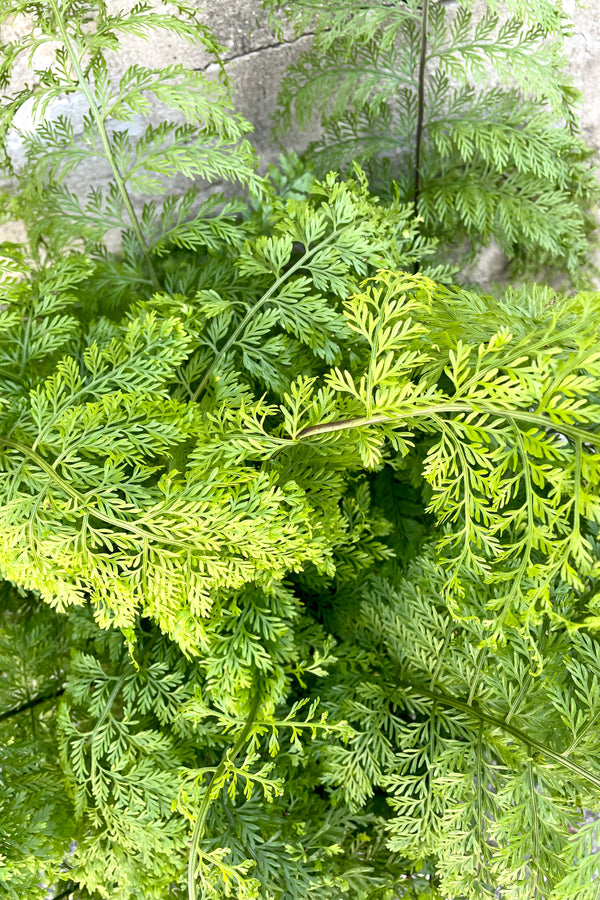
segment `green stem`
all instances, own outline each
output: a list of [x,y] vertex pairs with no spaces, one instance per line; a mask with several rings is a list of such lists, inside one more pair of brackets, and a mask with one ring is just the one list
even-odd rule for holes
[[359,427],[391,422],[395,420],[385,415],[380,416],[364,417],[359,417],[354,419],[338,420],[327,423],[320,423],[316,425],[307,427],[297,433],[296,440],[312,437],[318,435],[353,429]]
[[111,712],[114,703],[127,678],[127,674],[123,674],[116,682],[106,703],[101,715],[98,719],[94,728],[89,738],[90,752],[90,775],[89,780],[92,787],[92,793],[94,793],[94,787],[96,780],[97,761],[94,747],[96,740],[101,728]]
[[[59,475],[55,468],[40,455],[25,444],[0,435],[0,443],[21,453],[33,462],[47,474],[52,482],[57,485],[72,499],[85,508],[89,500]],[[93,516],[106,524],[125,530],[143,540],[147,539],[149,534],[133,522],[126,519],[120,519],[97,508],[92,511]],[[189,547],[189,543],[173,538],[167,538],[155,533],[150,533],[153,540],[165,545]],[[139,522],[144,518],[139,516]]]
[[296,263],[283,273],[251,308],[215,357],[202,379],[198,387],[191,396],[191,402],[196,401],[204,389],[211,375],[221,360],[235,342],[248,323],[260,307],[267,303],[290,276],[303,267],[312,256],[335,240],[344,230],[343,228],[335,231],[314,247],[308,250],[304,254]]
[[418,215],[418,207],[420,191],[420,172],[424,117],[424,103],[427,45],[428,11],[428,0],[423,0],[421,39],[418,81],[418,99],[417,122],[415,141],[415,163],[414,186],[414,197],[413,202],[415,215]]
[[289,439],[290,445],[298,440],[324,434],[381,424],[395,424],[401,421],[434,414],[447,413],[469,413],[478,412],[510,421],[515,420],[533,424],[542,429],[548,429],[550,425],[559,433],[576,440],[582,440],[600,447],[600,435],[564,424],[556,424],[544,416],[519,410],[506,410],[481,404],[477,401],[473,406],[465,402],[437,404],[419,409],[408,409],[395,415],[380,415],[369,417],[360,417],[319,424],[302,429],[294,439]]
[[511,423],[522,465],[523,477],[523,483],[525,491],[525,502],[527,513],[527,533],[524,551],[522,552],[521,561],[513,579],[513,585],[503,602],[503,609],[496,622],[494,629],[494,634],[500,634],[504,623],[507,617],[511,612],[513,607],[513,602],[517,597],[531,561],[531,555],[533,548],[533,536],[535,532],[534,508],[536,496],[533,487],[526,449],[522,434],[515,420],[507,415],[507,420]]
[[534,739],[518,728],[510,724],[505,720],[486,712],[476,705],[449,696],[440,692],[431,690],[399,679],[397,683],[403,692],[415,694],[439,704],[464,712],[477,720],[499,728],[517,739],[521,743],[551,759],[558,764],[583,778],[595,787],[600,789],[600,778],[541,742]]
[[50,700],[55,699],[63,695],[66,689],[63,687],[51,693],[35,697],[17,707],[14,707],[4,712],[0,713],[0,721],[3,721],[28,710],[32,710],[39,705]]
[[160,291],[160,285],[155,271],[150,253],[126,186],[124,177],[120,171],[113,154],[103,115],[96,102],[95,96],[85,76],[80,63],[80,58],[76,52],[59,9],[57,0],[49,0],[49,4],[54,14],[61,39],[68,54],[80,87],[88,103],[90,111],[100,137],[106,159],[111,169],[114,180],[126,210],[149,272],[154,291]]
[[231,749],[226,750],[206,789],[200,805],[192,836],[188,860],[187,877],[188,900],[197,900],[196,879],[196,865],[198,853],[198,847],[203,835],[209,808],[213,797],[213,792],[225,773],[229,763],[234,761],[245,746],[253,726],[260,704],[261,695],[258,689],[252,702],[248,717],[239,736]]
[[100,730],[109,715],[118,694],[127,679],[127,673],[118,678],[115,684],[100,716],[97,721],[89,740],[90,745],[94,745],[95,741]]

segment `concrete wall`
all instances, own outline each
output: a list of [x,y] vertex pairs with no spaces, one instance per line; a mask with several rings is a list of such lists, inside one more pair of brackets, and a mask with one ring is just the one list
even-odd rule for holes
[[[278,86],[287,68],[309,44],[310,36],[296,37],[290,28],[286,28],[282,39],[277,39],[269,29],[262,13],[260,0],[205,0],[203,19],[227,49],[226,56],[228,72],[234,83],[236,107],[254,126],[253,142],[265,163],[276,159],[282,146],[274,143],[271,134],[272,116],[275,111]],[[583,132],[588,143],[600,153],[600,0],[588,0],[578,4],[575,0],[565,0],[565,4],[574,21],[574,32],[567,42],[570,63],[576,85],[583,93],[581,116]],[[200,48],[193,48],[175,39],[162,36],[148,44],[134,38],[124,41],[120,51],[109,61],[116,77],[134,61],[156,66],[178,61],[216,76],[217,68]],[[476,275],[484,280],[501,276],[502,261],[493,248],[484,253]],[[286,147],[302,150],[312,135],[297,132],[285,140]],[[31,78],[22,62],[15,76],[15,86]],[[0,231],[0,237],[17,237],[12,226],[4,226]],[[119,8],[129,0],[109,0],[108,7]],[[87,174],[83,172],[76,188],[89,185]],[[24,20],[19,26],[21,33],[28,28]],[[36,62],[43,65],[45,56],[41,55]],[[475,0],[476,5],[484,5],[484,0]],[[18,156],[19,148],[15,145],[14,152]]]
[[[596,151],[600,165],[600,0],[588,0],[577,5],[574,0],[570,0],[570,12],[574,21],[573,35],[567,40],[567,47],[571,69],[575,84],[583,94],[581,109],[581,125],[585,141]],[[600,247],[597,247],[593,255],[596,265],[600,270]],[[600,277],[595,282],[594,287],[600,290]]]
[[600,0],[589,0],[585,3],[577,4],[571,0],[570,9],[574,22],[573,36],[567,40],[567,47],[571,68],[576,86],[583,92],[583,100],[581,108],[581,119],[584,136],[588,143],[600,153]]
[[[260,0],[210,0],[206,5],[206,20],[222,43],[229,48],[228,57],[230,61],[228,69],[235,83],[238,108],[255,126],[255,144],[261,152],[271,159],[275,150],[269,137],[270,119],[276,107],[276,88],[286,68],[310,42],[308,36],[295,41],[291,33],[283,43],[277,41],[261,23]],[[586,141],[600,153],[600,0],[566,0],[564,5],[574,21],[573,35],[567,41],[567,49],[575,84],[583,93],[581,112],[582,127]],[[296,135],[290,144],[301,149],[306,143],[305,135]],[[478,6],[485,5],[479,0]]]
[[[277,41],[265,26],[260,10],[260,0],[209,0],[205,5],[205,21],[213,30],[218,40],[228,48],[228,70],[236,86],[237,109],[252,122],[255,128],[254,141],[261,154],[271,159],[277,154],[269,134],[272,115],[275,111],[277,87],[287,67],[310,42],[309,36],[298,39],[288,30],[283,42]],[[600,0],[566,0],[565,5],[574,22],[573,35],[567,41],[567,48],[575,84],[583,93],[581,112],[582,127],[586,141],[600,153]],[[298,134],[290,141],[290,145],[300,150],[307,144],[306,136]],[[479,0],[478,6],[485,5]]]

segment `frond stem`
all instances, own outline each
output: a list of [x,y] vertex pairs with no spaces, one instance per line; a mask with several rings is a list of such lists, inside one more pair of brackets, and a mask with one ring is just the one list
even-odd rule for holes
[[524,551],[516,574],[513,580],[513,585],[503,602],[503,608],[495,626],[494,633],[500,633],[504,622],[511,611],[513,602],[517,596],[519,588],[523,581],[530,563],[533,546],[533,536],[535,532],[534,506],[535,496],[532,482],[528,456],[521,432],[513,418],[507,415],[507,419],[512,427],[522,464],[527,521],[527,534]]
[[600,776],[595,775],[576,763],[541,742],[536,740],[518,728],[510,724],[505,720],[490,714],[474,704],[450,696],[403,680],[397,680],[397,684],[403,692],[415,694],[431,701],[463,712],[479,721],[500,729],[509,734],[527,747],[538,752],[592,784],[596,788],[600,788]]
[[579,439],[600,447],[600,434],[595,433],[564,424],[557,425],[547,418],[538,414],[486,406],[478,402],[473,405],[465,402],[459,403],[450,402],[417,409],[408,409],[395,415],[380,415],[341,420],[309,426],[301,430],[295,439],[289,439],[290,444],[302,439],[329,433],[380,424],[395,424],[403,420],[440,413],[470,413],[477,412],[508,420],[514,419],[536,425],[540,428],[546,429],[551,425],[555,427],[557,432],[575,440]]
[[[60,487],[67,495],[84,507],[86,506],[87,498],[60,476],[54,467],[35,451],[21,442],[0,435],[0,443],[21,453],[33,462],[47,474],[52,482]],[[125,530],[143,540],[147,539],[148,533],[138,526],[135,521],[130,521],[124,518],[120,519],[104,512],[100,508],[95,508],[92,513],[94,517],[107,524]],[[158,534],[152,534],[152,538],[161,544],[186,547],[190,546],[186,542],[173,538],[166,538]],[[143,521],[141,515],[138,520]]]
[[428,12],[429,0],[423,0],[420,54],[418,78],[418,99],[417,122],[415,141],[415,163],[414,186],[414,197],[413,202],[415,215],[418,215],[418,209],[420,190],[420,172],[424,119],[425,93],[425,82],[427,55],[427,44]]
[[114,157],[103,116],[98,106],[93,92],[84,74],[79,57],[72,42],[58,6],[57,0],[49,0],[49,4],[53,12],[61,39],[68,54],[80,87],[86,99],[101,140],[105,156],[110,168],[123,203],[126,209],[143,257],[148,269],[154,291],[160,291],[160,285],[154,267],[151,256],[122,174]]
[[209,808],[211,803],[213,790],[223,776],[229,763],[235,760],[244,747],[250,735],[260,706],[261,692],[257,689],[247,718],[243,728],[232,748],[226,750],[219,764],[214,772],[202,798],[192,836],[188,860],[187,877],[188,900],[197,900],[198,896],[196,886],[196,864],[198,853],[198,847],[203,835]]
[[118,694],[127,679],[127,674],[122,674],[117,680],[105,705],[103,710],[96,723],[94,729],[89,738],[89,743],[93,745],[101,728],[109,715]]
[[203,391],[211,375],[221,360],[235,342],[258,309],[268,302],[289,277],[305,266],[309,259],[337,238],[346,229],[338,227],[330,235],[311,248],[306,250],[302,257],[293,265],[279,276],[271,286],[262,296],[248,311],[243,319],[219,351],[204,375],[198,387],[191,396],[191,401],[195,402]]
[[581,515],[580,511],[583,453],[582,442],[580,438],[575,438],[575,464],[573,494],[573,537],[579,537],[581,533]]
[[37,706],[43,703],[61,696],[65,693],[66,688],[62,687],[54,692],[36,697],[31,699],[17,707],[14,707],[0,714],[0,721],[4,721],[23,712],[34,709]]

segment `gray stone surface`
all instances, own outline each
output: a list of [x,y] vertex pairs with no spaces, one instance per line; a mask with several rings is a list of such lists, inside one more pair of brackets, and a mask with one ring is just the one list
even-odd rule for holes
[[[290,26],[284,23],[283,34],[278,38],[269,26],[259,0],[211,0],[204,4],[203,19],[225,50],[223,56],[228,74],[233,84],[236,110],[254,126],[252,141],[265,165],[275,160],[283,146],[302,151],[313,135],[309,134],[292,134],[284,145],[273,142],[271,132],[279,85],[287,69],[310,44],[310,36],[297,37]],[[218,77],[218,67],[201,48],[195,50],[183,42],[173,39],[149,46],[143,41],[128,41],[111,61],[115,75],[120,75],[128,66],[142,58],[146,65],[160,66],[178,61],[206,73],[208,77]],[[122,7],[124,0],[109,0],[109,6]],[[160,0],[152,0],[158,6]]]
[[[272,117],[276,109],[277,89],[286,69],[310,42],[309,35],[297,39],[289,27],[285,27],[281,37],[276,37],[270,29],[262,12],[260,0],[207,0],[204,5],[204,20],[224,47],[228,73],[234,84],[236,109],[254,125],[252,140],[261,157],[263,166],[276,159],[283,146],[273,140],[271,133]],[[575,84],[583,93],[581,116],[583,133],[588,143],[600,152],[600,0],[579,3],[574,0],[565,0],[565,4],[574,21],[574,31],[566,43]],[[194,48],[175,38],[162,36],[147,43],[137,38],[125,39],[118,54],[112,54],[109,63],[115,78],[134,62],[158,66],[178,61],[205,72],[210,77],[218,77],[218,68],[201,48]],[[484,252],[474,272],[476,277],[485,281],[501,278],[503,271],[503,260],[492,246]],[[301,151],[315,134],[297,133],[286,139],[285,146]],[[16,72],[13,87],[32,81],[23,61]],[[83,190],[92,173],[82,172],[73,186]],[[4,226],[0,231],[0,238],[18,238],[13,226]],[[52,49],[50,45],[36,57],[35,63],[42,66],[49,57]],[[25,18],[17,24],[16,34],[27,32],[28,22]],[[61,102],[76,113],[77,97]],[[109,7],[120,7],[133,0],[109,0]],[[19,145],[15,139],[11,148],[16,160],[19,155]],[[102,170],[96,169],[94,175],[99,176]]]
[[581,121],[583,134],[587,142],[600,153],[600,0],[589,0],[584,4],[577,4],[571,0],[570,9],[574,22],[573,34],[567,41],[567,48],[572,72],[576,86],[583,94],[581,109]]

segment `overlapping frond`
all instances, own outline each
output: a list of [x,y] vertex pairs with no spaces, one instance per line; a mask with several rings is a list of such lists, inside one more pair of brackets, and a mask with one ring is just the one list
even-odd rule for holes
[[[344,594],[335,624],[347,641],[337,682],[334,677],[325,704],[331,714],[345,716],[357,731],[349,744],[328,750],[328,779],[353,802],[360,804],[378,788],[386,793],[393,814],[387,823],[388,847],[415,861],[428,854],[435,857],[443,896],[488,897],[498,890],[513,898],[595,896],[597,858],[593,844],[597,826],[595,815],[587,822],[583,809],[597,809],[600,778],[597,762],[597,733],[592,724],[598,716],[598,642],[583,634],[538,629],[493,651],[485,645],[485,632],[474,623],[453,621],[440,599],[441,576],[430,551],[410,566],[406,578],[399,580],[393,570],[363,586],[359,596]],[[484,606],[487,587],[475,578],[469,586],[474,605]],[[535,642],[542,658],[541,673],[532,666],[531,641]]]

